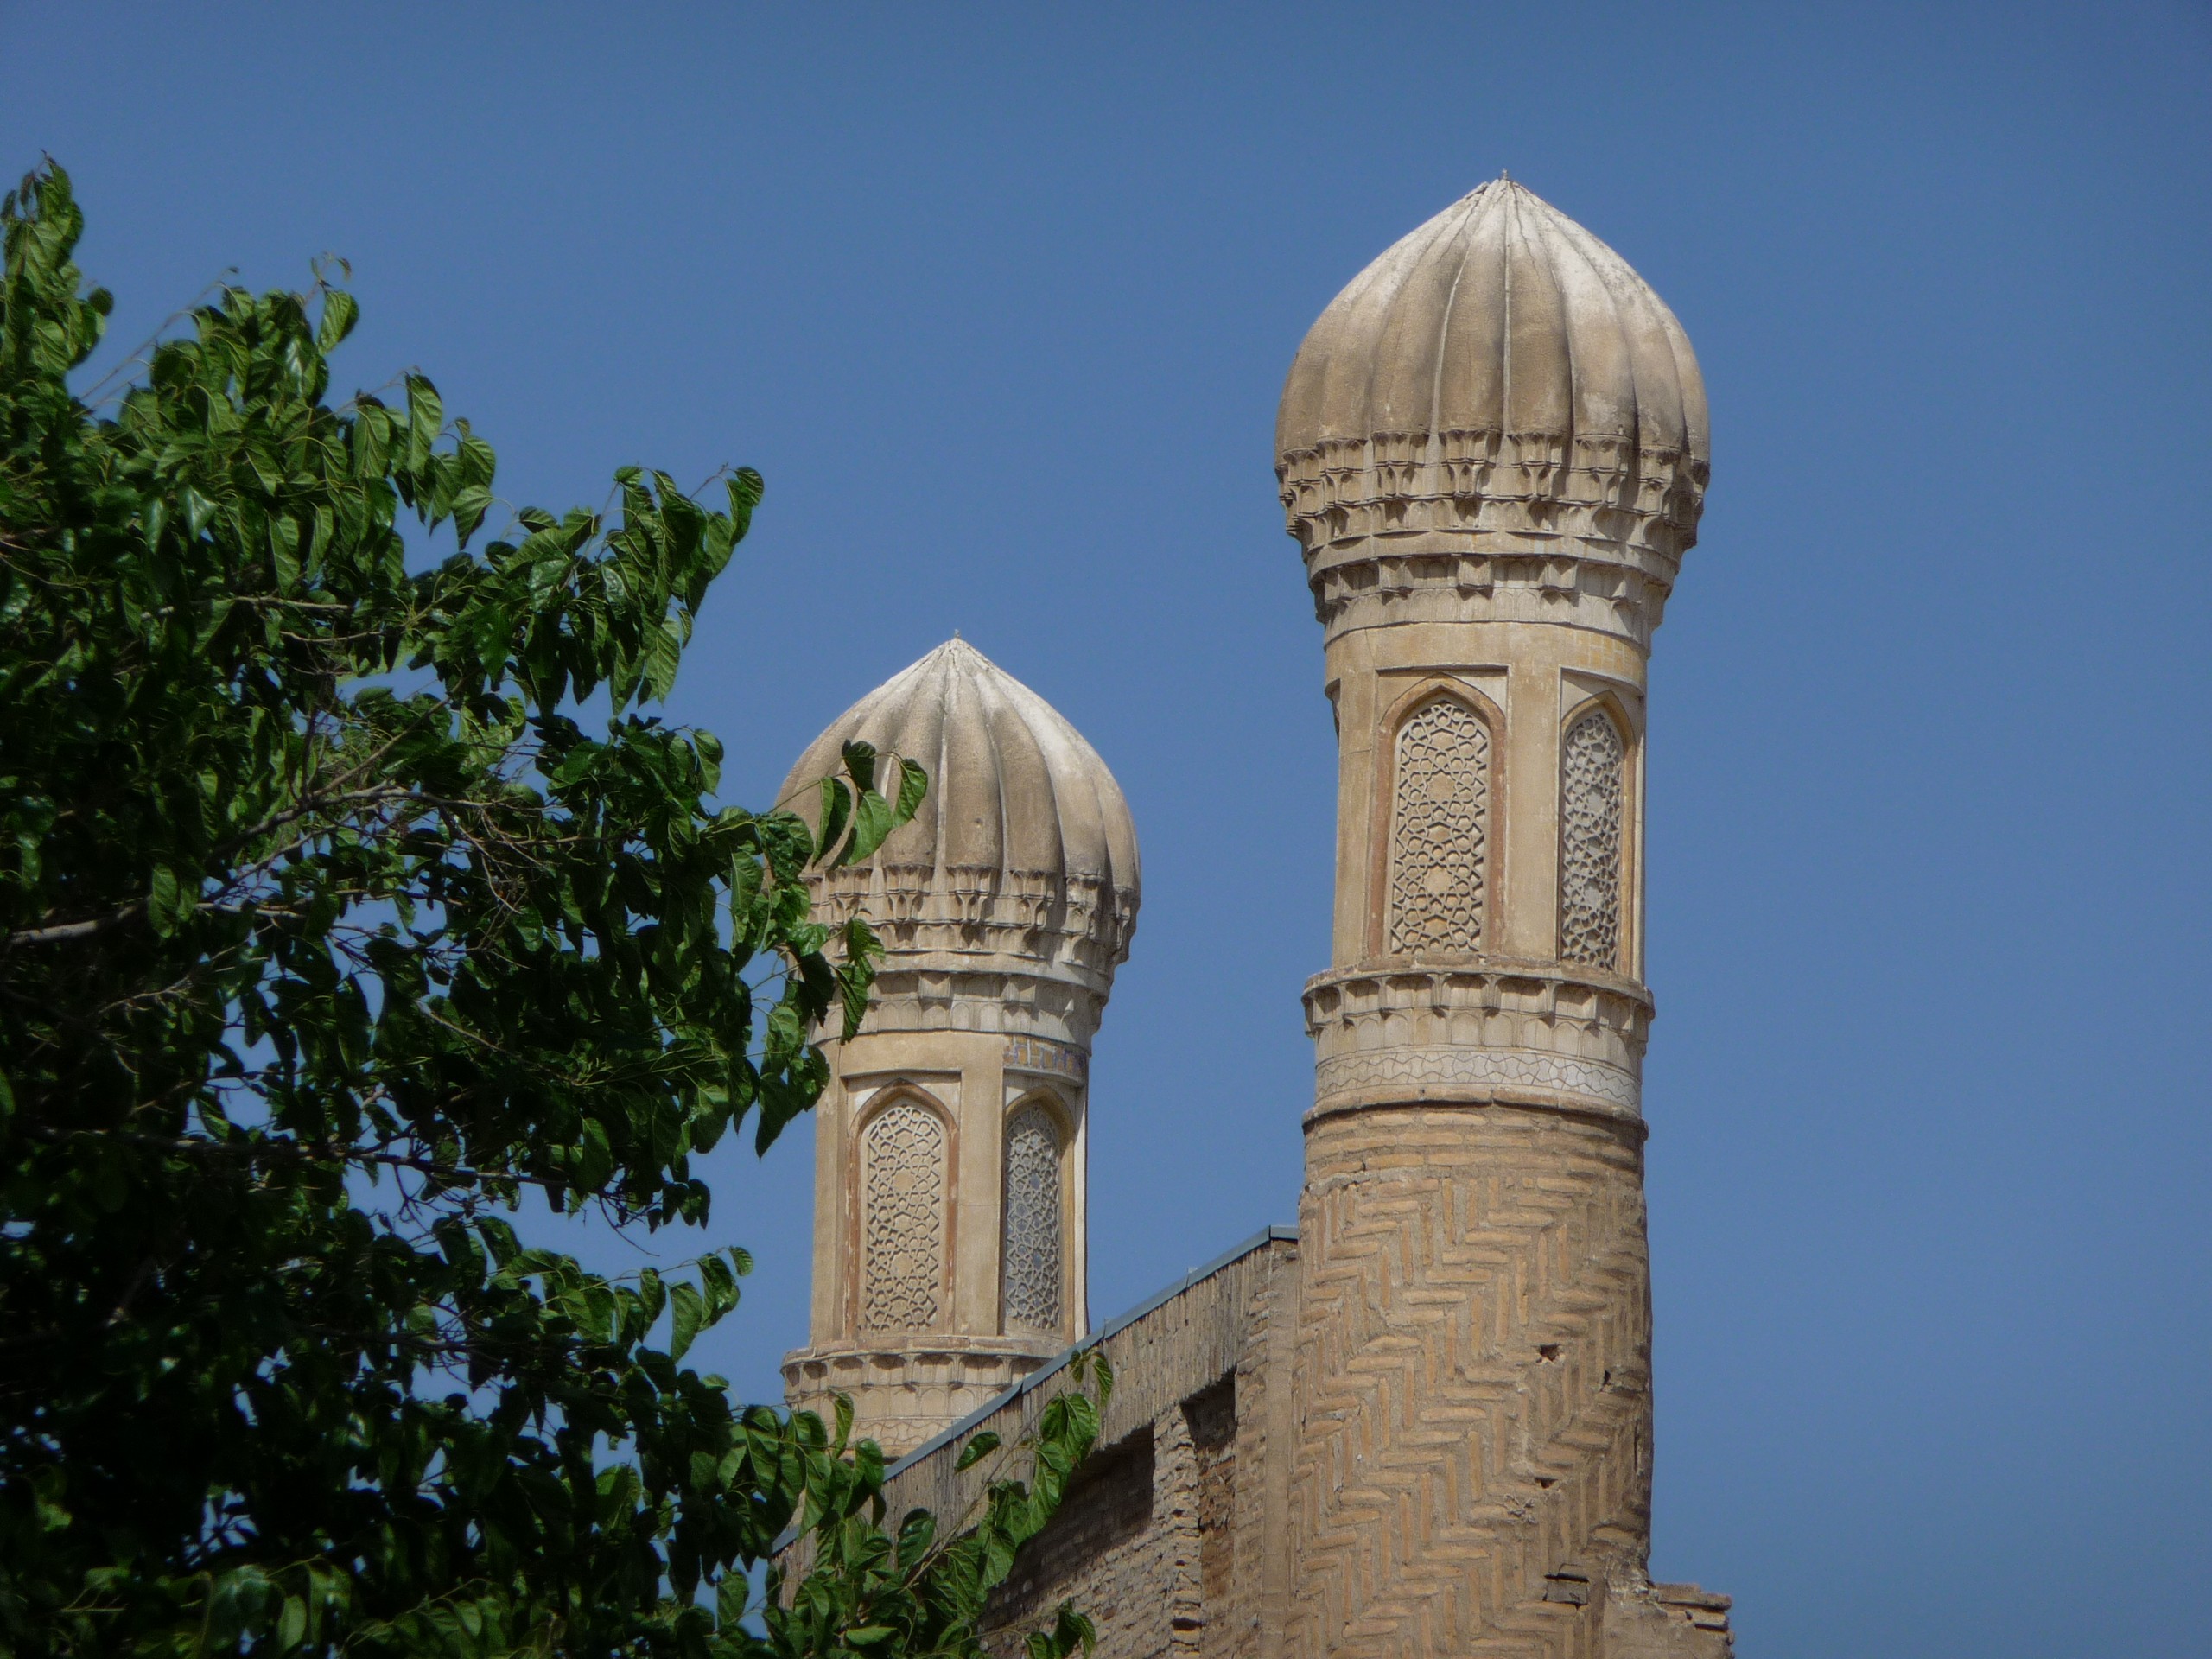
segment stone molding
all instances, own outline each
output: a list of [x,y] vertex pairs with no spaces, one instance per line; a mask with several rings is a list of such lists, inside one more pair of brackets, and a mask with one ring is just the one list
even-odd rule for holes
[[1005,1045],[1002,1062],[1007,1070],[1050,1076],[1083,1084],[1087,1080],[1089,1053],[1080,1046],[1023,1036],[1008,1036]]
[[1593,1102],[1615,1115],[1640,1116],[1640,1082],[1633,1074],[1609,1065],[1529,1050],[1472,1047],[1408,1047],[1333,1056],[1316,1062],[1317,1112],[1373,1103],[1370,1096],[1433,1098],[1439,1092],[1465,1087],[1479,1090],[1531,1090]]
[[1648,651],[1672,587],[1675,567],[1643,560],[1629,562],[1572,547],[1553,546],[1510,550],[1478,547],[1471,537],[1428,534],[1373,537],[1307,561],[1309,584],[1329,640],[1351,630],[1411,622],[1461,621],[1530,623],[1580,626],[1614,635]]
[[[1326,636],[1325,680],[1339,731],[1335,965],[1305,987],[1317,1096],[1305,1119],[1286,1613],[1278,1659],[1719,1659],[1728,1642],[1723,1599],[1650,1584],[1650,1310],[1639,1078],[1654,1004],[1632,973],[1640,961],[1642,759],[1637,718],[1586,727],[1592,678],[1641,694],[1643,661],[1696,531],[1709,468],[1703,384],[1678,321],[1616,252],[1523,188],[1501,177],[1403,237],[1349,284],[1311,328],[1287,378],[1276,424],[1280,494]],[[1401,734],[1425,697],[1480,673],[1502,676],[1497,756],[1411,771]],[[1493,884],[1492,928],[1459,927],[1448,859],[1400,861],[1434,840]],[[1445,926],[1400,926],[1408,893],[1427,894]],[[1452,811],[1481,780],[1491,792],[1487,815]]]
[[869,921],[893,960],[906,957],[983,962],[1006,971],[1024,971],[1065,979],[1103,993],[1128,955],[1140,901],[1135,890],[1089,876],[1050,871],[957,866],[944,869],[874,862],[807,876],[816,920],[836,927],[858,915]]
[[966,1032],[1005,1035],[1009,1040],[1008,1065],[1016,1065],[1014,1043],[1023,1039],[1081,1052],[1084,1059],[1071,1064],[1064,1057],[1053,1066],[1026,1065],[1022,1069],[1049,1070],[1058,1075],[1081,1076],[1106,1002],[1106,991],[1028,970],[1012,971],[975,964],[918,963],[897,953],[889,953],[874,985],[863,1033]]
[[1503,962],[1494,958],[1457,966],[1363,963],[1316,976],[1305,988],[1307,1029],[1316,1046],[1316,1113],[1417,1099],[1517,1101],[1633,1118],[1640,1116],[1640,1071],[1651,1010],[1649,995],[1632,982],[1589,969]]
[[1624,559],[1645,553],[1676,565],[1694,540],[1709,465],[1678,448],[1640,447],[1611,434],[1511,434],[1492,429],[1381,432],[1364,438],[1338,438],[1281,453],[1276,467],[1289,531],[1308,552],[1376,533],[1427,529],[1495,535],[1535,534]]
[[799,1349],[785,1356],[781,1369],[788,1406],[816,1412],[826,1422],[833,1420],[835,1396],[842,1393],[854,1402],[855,1436],[871,1436],[893,1458],[913,1449],[951,1423],[967,1416],[1053,1357],[1065,1345],[1060,1337],[981,1338],[919,1333],[910,1340]]

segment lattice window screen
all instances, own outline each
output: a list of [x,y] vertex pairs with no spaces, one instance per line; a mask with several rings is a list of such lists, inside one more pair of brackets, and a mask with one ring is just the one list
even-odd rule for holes
[[1606,715],[1594,710],[1576,722],[1566,737],[1562,758],[1560,955],[1560,960],[1617,969],[1620,935],[1622,832],[1624,790],[1624,748],[1618,729]]
[[861,1152],[861,1225],[862,1241],[861,1328],[866,1332],[930,1329],[940,1319],[945,1226],[946,1133],[938,1116],[918,1104],[899,1102],[876,1116],[864,1133]]
[[1394,952],[1421,950],[1478,951],[1483,942],[1491,741],[1486,725],[1462,703],[1442,698],[1420,709],[1401,728],[1397,740],[1389,860],[1388,949]]
[[1003,1311],[1006,1325],[1057,1330],[1062,1323],[1063,1236],[1059,1133],[1050,1111],[1034,1103],[1015,1112],[1007,1127],[1003,1251]]

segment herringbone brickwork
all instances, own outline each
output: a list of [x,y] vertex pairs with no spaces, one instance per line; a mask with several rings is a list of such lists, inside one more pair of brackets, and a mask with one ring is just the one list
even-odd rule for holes
[[1594,1610],[1546,1598],[1547,1575],[1568,1562],[1583,1565],[1600,1595],[1609,1573],[1641,1576],[1649,1539],[1650,1443],[1649,1274],[1638,1127],[1490,1104],[1359,1110],[1310,1120],[1301,1218],[1293,1527],[1298,1572],[1287,1644],[1289,1659],[1436,1659],[1496,1655],[1593,1659],[1603,1639]]

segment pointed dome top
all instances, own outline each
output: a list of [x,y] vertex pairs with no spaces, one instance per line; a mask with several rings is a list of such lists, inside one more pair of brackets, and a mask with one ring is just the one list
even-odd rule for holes
[[789,774],[782,796],[810,813],[809,789],[839,769],[842,744],[857,739],[922,764],[931,787],[915,817],[862,865],[833,873],[819,893],[836,908],[885,925],[887,947],[1059,957],[1106,975],[1126,956],[1141,889],[1136,839],[1128,805],[1113,776],[1092,747],[1043,699],[956,636],[849,708],[809,748]]
[[[1675,555],[1693,540],[1710,456],[1704,386],[1691,346],[1675,315],[1617,252],[1523,187],[1502,177],[1478,188],[1389,248],[1338,295],[1309,331],[1290,371],[1278,415],[1277,452],[1294,531],[1313,546],[1313,517],[1329,507],[1366,500],[1432,497],[1525,504],[1527,514],[1491,515],[1484,528],[1575,528],[1547,524],[1546,509],[1557,505],[1621,509],[1660,523],[1625,532]],[[1620,526],[1591,525],[1597,539],[1623,539]],[[1370,465],[1380,474],[1359,480],[1350,474]]]

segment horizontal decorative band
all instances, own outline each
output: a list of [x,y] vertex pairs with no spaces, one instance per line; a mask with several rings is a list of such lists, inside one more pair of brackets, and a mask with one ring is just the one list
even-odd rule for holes
[[1394,1047],[1328,1057],[1317,1063],[1317,1097],[1324,1102],[1335,1096],[1386,1086],[1482,1085],[1535,1089],[1580,1096],[1630,1113],[1640,1107],[1640,1082],[1630,1071],[1608,1064],[1535,1050],[1456,1046]]
[[1080,1081],[1087,1076],[1088,1057],[1080,1048],[1038,1038],[1019,1035],[1007,1037],[1002,1061],[1007,1068],[1063,1076]]

